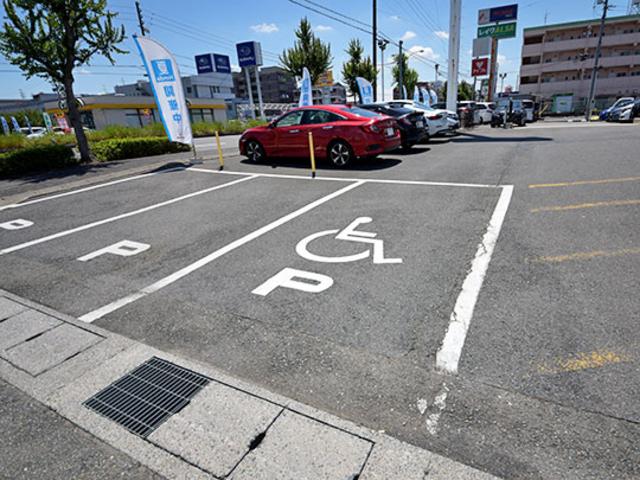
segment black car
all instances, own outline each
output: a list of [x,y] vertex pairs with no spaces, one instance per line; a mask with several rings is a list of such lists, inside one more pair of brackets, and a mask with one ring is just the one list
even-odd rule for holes
[[425,121],[423,113],[400,107],[390,107],[385,105],[373,104],[357,105],[362,108],[395,118],[397,122],[401,135],[402,148],[407,149],[428,137],[428,127]]

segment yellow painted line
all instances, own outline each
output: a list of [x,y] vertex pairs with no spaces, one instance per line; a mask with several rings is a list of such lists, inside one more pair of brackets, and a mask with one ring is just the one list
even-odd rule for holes
[[575,372],[590,369],[600,368],[609,365],[632,361],[628,355],[607,350],[600,350],[602,351],[584,352],[578,353],[565,358],[556,358],[552,363],[544,363],[537,366],[538,373],[545,374],[553,374],[567,372]]
[[534,208],[530,210],[531,213],[561,211],[562,211],[593,208],[615,206],[621,206],[640,205],[640,198],[635,200],[625,200],[607,201],[587,203],[569,205],[544,207]]
[[612,251],[601,251],[583,252],[554,256],[543,256],[533,259],[533,263],[559,263],[567,261],[584,260],[588,260],[600,257],[614,257],[628,255],[636,255],[640,254],[640,248],[627,248],[629,249],[624,249]]
[[640,181],[640,176],[635,177],[628,177],[609,179],[592,180],[588,180],[568,182],[551,183],[543,184],[531,184],[527,187],[532,188],[542,188],[563,187],[585,185],[605,184],[610,183],[616,183],[636,181]]

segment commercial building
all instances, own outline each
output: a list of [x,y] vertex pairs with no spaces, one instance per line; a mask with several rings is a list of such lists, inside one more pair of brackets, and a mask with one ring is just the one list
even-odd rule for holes
[[[563,100],[557,104],[563,105],[564,111],[578,112],[584,110],[585,100],[589,94],[590,84],[599,32],[600,19],[524,28],[519,93],[538,96],[542,100]],[[622,96],[640,96],[640,15],[630,15],[608,18],[605,24],[599,70],[596,86],[596,108],[602,108]]]
[[[260,79],[263,103],[292,103],[297,101],[295,94],[296,84],[295,79],[285,70],[275,65],[270,67],[262,67],[260,70]],[[242,99],[248,99],[249,96],[244,72],[233,72],[233,84],[236,96]],[[255,75],[255,71],[251,68],[250,78],[253,97],[256,105],[258,101],[257,86]]]
[[[229,100],[235,98],[233,88],[234,86],[231,74],[221,73],[213,73],[201,74],[181,77],[186,98],[199,98]],[[122,94],[126,96],[153,96],[150,84],[145,80],[141,80],[131,84],[119,85],[115,86],[115,90],[116,94]]]
[[7,113],[15,112],[23,110],[38,110],[42,111],[46,102],[54,100],[57,100],[57,94],[40,92],[41,93],[33,94],[31,99],[0,99],[0,112]]
[[[109,95],[83,96],[79,98],[82,121],[85,126],[92,129],[100,129],[110,125],[122,125],[139,127],[160,121],[154,97],[146,95],[128,96],[121,94]],[[227,120],[227,106],[224,100],[201,98],[188,98],[188,107],[190,115],[192,121],[218,121],[222,122]],[[53,115],[62,115],[63,111],[59,109],[57,100],[45,103],[44,110]]]

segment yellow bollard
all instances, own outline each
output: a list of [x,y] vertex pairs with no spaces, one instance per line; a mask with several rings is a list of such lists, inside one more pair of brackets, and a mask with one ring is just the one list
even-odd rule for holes
[[316,178],[316,169],[315,156],[314,149],[313,136],[311,131],[309,131],[308,134],[309,148],[310,152],[311,166],[312,174],[312,178]]
[[217,145],[219,160],[220,167],[218,169],[222,171],[224,168],[224,161],[221,143],[219,133],[216,129],[215,133]]

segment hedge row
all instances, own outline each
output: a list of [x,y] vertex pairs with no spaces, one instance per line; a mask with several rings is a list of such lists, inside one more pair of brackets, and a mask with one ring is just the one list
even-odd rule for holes
[[191,150],[188,145],[181,144],[170,142],[167,138],[157,137],[147,137],[145,138],[124,138],[104,140],[96,143],[92,147],[92,152],[97,160],[102,161],[109,161],[165,154],[184,152]]
[[0,176],[7,176],[61,168],[77,165],[79,162],[76,158],[71,147],[62,145],[45,145],[11,151],[4,153],[0,153]]

